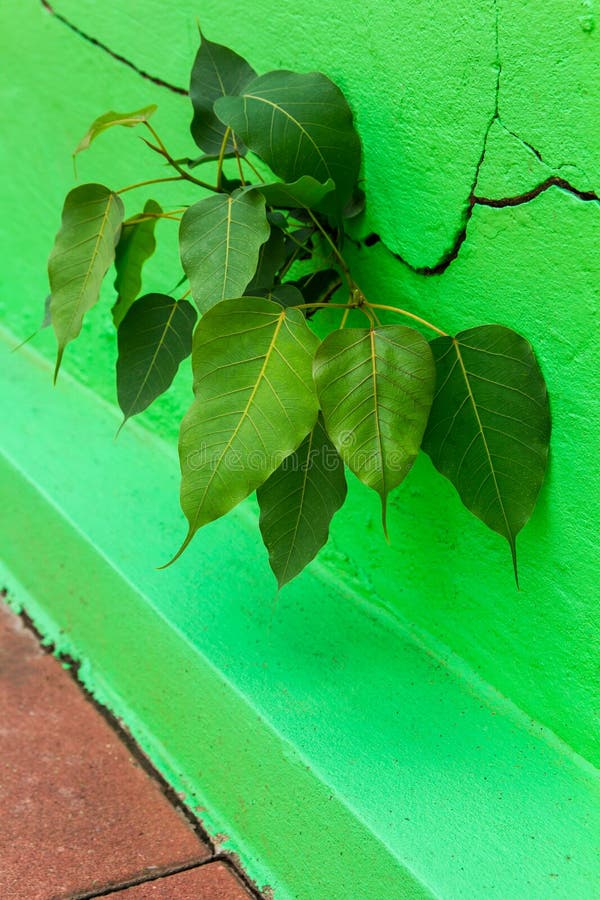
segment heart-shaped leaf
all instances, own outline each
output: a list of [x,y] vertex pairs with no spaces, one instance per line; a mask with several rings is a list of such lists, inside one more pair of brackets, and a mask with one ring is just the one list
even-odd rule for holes
[[[190,131],[196,143],[207,155],[219,155],[224,140],[226,128],[213,111],[214,101],[225,95],[236,95],[257,75],[247,61],[229,48],[209,41],[201,34],[201,43],[192,68],[189,92],[194,111]],[[229,155],[234,151],[234,144],[230,137],[227,143],[225,152]],[[241,142],[237,142],[238,152],[245,152]]]
[[288,457],[256,492],[260,508],[260,527],[263,540],[269,552],[269,561],[280,588],[302,571],[327,541],[331,519],[336,511],[343,505],[347,491],[343,462],[326,434],[320,415],[315,426],[296,451]]
[[154,253],[156,246],[154,234],[158,214],[162,212],[160,205],[153,200],[147,200],[143,212],[151,215],[145,219],[135,216],[133,222],[124,221],[115,253],[115,263],[116,275],[114,285],[118,295],[117,300],[112,310],[114,324],[117,328],[141,290],[142,284],[141,273],[143,265]]
[[345,463],[365,484],[379,493],[382,501],[382,518],[385,531],[386,502],[388,493],[403,480],[416,458],[427,422],[435,385],[435,368],[432,353],[426,340],[415,330],[406,326],[390,325],[375,328],[338,330],[330,334],[319,347],[314,362],[314,377],[327,432]]
[[[360,141],[353,125],[352,113],[342,92],[323,74],[316,72],[301,74],[279,69],[252,80],[238,96],[228,96],[215,101],[215,112],[220,119],[242,137],[247,146],[264,160],[275,174],[289,184],[307,175],[324,185],[331,178],[335,185],[335,206],[340,210],[351,195],[358,176],[360,164]],[[328,196],[324,202],[328,208],[334,204]]]
[[531,516],[544,476],[547,462],[551,424],[546,385],[529,342],[510,329],[499,325],[488,325],[465,330],[454,338],[443,337],[432,340],[431,347],[436,360],[438,384],[423,445],[438,470],[452,482],[466,507],[492,529],[505,537],[509,544],[517,577],[516,536]]
[[120,113],[112,111],[105,113],[94,121],[74,151],[73,156],[88,148],[94,139],[106,130],[115,126],[135,127],[137,125],[147,121],[152,114],[156,111],[157,106],[153,104],[139,110],[128,113]]
[[179,451],[182,474],[181,505],[189,523],[188,534],[177,556],[181,553],[199,528],[226,513],[254,491],[299,445],[316,421],[318,406],[311,374],[312,359],[318,342],[299,311],[285,309],[269,300],[258,298],[242,298],[221,302],[202,317],[194,335],[192,360],[195,398],[181,425]]
[[74,189],[67,195],[63,209],[61,225],[48,261],[48,268],[51,296],[50,313],[58,344],[58,351],[54,379],[57,377],[66,344],[77,337],[80,331],[85,313],[97,302],[103,278],[113,261],[124,213],[123,204],[119,196],[101,184],[85,184]]
[[241,297],[257,269],[260,247],[269,238],[270,229],[266,216],[264,197],[259,193],[238,193],[234,196],[216,195],[202,199],[187,209],[182,218],[179,235],[181,259],[184,270],[189,279],[193,297],[202,314],[224,299]]
[[192,344],[192,334],[197,315],[193,306],[185,300],[177,301],[167,295],[154,293],[146,295],[134,302],[118,327],[117,391],[119,404],[124,416],[123,424],[130,417],[144,410],[171,385],[181,361],[191,354]]

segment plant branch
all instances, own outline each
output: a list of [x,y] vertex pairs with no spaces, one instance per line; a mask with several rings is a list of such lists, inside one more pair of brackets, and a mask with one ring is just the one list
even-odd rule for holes
[[218,192],[221,190],[224,157],[225,155],[227,143],[232,129],[228,126],[225,131],[219,153],[217,165],[217,176],[216,183]]
[[154,138],[157,143],[157,147],[151,148],[157,150],[167,160],[168,164],[178,172],[181,178],[213,192],[219,192],[220,188],[216,187],[198,179],[193,176],[182,167],[172,156],[169,152],[156,131],[149,121],[145,120],[144,123]]
[[184,180],[182,176],[171,176],[167,177],[163,177],[144,181],[129,185],[115,192],[121,194],[130,190],[148,185],[167,182],[179,181]]
[[448,333],[447,333],[421,317],[406,310],[388,305],[377,304],[373,304],[365,300],[365,305],[374,310],[378,309],[379,310],[389,311],[412,319],[443,336],[449,337]]

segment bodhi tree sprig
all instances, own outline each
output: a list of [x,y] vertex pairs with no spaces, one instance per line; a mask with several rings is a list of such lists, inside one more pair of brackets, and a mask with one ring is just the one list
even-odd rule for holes
[[[551,426],[546,386],[529,342],[507,327],[491,323],[451,335],[412,312],[364,295],[343,253],[345,221],[362,210],[365,198],[358,185],[362,149],[349,106],[340,89],[323,74],[277,70],[259,76],[240,55],[203,37],[191,73],[192,136],[202,155],[192,159],[175,159],[152,124],[153,105],[126,115],[110,112],[97,119],[74,152],[83,150],[114,125],[143,128],[146,147],[162,157],[173,173],[113,190],[101,184],[83,184],[68,194],[49,264],[49,316],[58,344],[55,378],[67,344],[78,336],[86,313],[98,300],[102,281],[114,263],[116,300],[111,311],[118,341],[117,392],[125,423],[169,388],[180,364],[191,354],[194,398],[180,428],[181,505],[190,526],[176,559],[201,527],[224,515],[256,490],[260,509],[260,530],[280,587],[298,574],[327,541],[330,521],[346,498],[345,466],[380,496],[384,532],[388,496],[408,474],[421,447],[455,487],[466,508],[509,542],[516,574],[516,536],[533,511],[546,467]],[[179,297],[142,290],[142,268],[155,249],[155,225],[162,220],[178,222],[183,288]],[[165,211],[148,195],[153,183],[181,181],[189,186],[189,205]],[[340,312],[336,326],[320,341],[312,320],[324,307]],[[125,220],[124,193],[140,199],[136,213]],[[398,323],[381,325],[379,312],[397,313]],[[363,327],[349,326],[349,312],[361,312]]]

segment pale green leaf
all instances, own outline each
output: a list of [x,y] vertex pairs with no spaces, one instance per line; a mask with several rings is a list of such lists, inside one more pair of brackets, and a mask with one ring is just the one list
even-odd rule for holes
[[74,189],[67,195],[62,214],[62,222],[49,258],[48,267],[51,297],[50,310],[52,324],[58,341],[58,350],[55,374],[56,379],[66,345],[79,334],[85,313],[97,302],[102,281],[113,260],[123,218],[124,208],[120,197],[101,184],[85,184]]
[[505,537],[510,547],[516,576],[516,537],[531,515],[544,477],[548,455],[551,424],[547,391],[541,371],[528,341],[510,329],[499,325],[486,325],[463,331],[454,338],[443,337],[432,340],[431,347],[436,361],[438,385],[423,446],[438,470],[452,482],[465,506],[493,530]]
[[[213,111],[214,101],[225,95],[236,95],[257,75],[246,60],[229,48],[210,41],[201,34],[201,43],[192,68],[189,92],[194,111],[190,131],[196,143],[207,155],[219,155],[224,140],[226,128]],[[229,137],[225,151],[228,155],[234,151],[233,141]],[[243,153],[245,149],[241,141],[237,141],[237,149]]]
[[241,193],[233,196],[215,195],[202,199],[186,210],[181,221],[179,237],[182,264],[190,283],[193,297],[202,314],[222,300],[241,296],[257,270],[260,247],[268,239],[270,230],[266,215],[264,198],[258,193]]
[[327,432],[347,466],[368,486],[381,496],[384,528],[387,496],[406,476],[418,453],[432,401],[435,382],[435,368],[432,353],[426,340],[416,330],[403,326],[390,325],[367,329],[347,329],[334,331],[321,344],[314,360],[314,376]]
[[320,415],[313,429],[295,452],[285,459],[279,467],[256,492],[260,508],[260,528],[264,543],[269,552],[269,561],[280,588],[302,571],[327,541],[331,519],[344,502],[347,490],[343,462],[325,432]]
[[140,216],[134,216],[132,222],[124,221],[115,253],[115,263],[116,275],[114,285],[118,295],[117,300],[112,310],[114,324],[117,328],[141,290],[142,284],[141,274],[143,265],[154,253],[156,246],[154,231],[158,217],[162,210],[159,204],[152,200],[147,200],[142,213],[151,214],[145,219],[140,219]]
[[295,182],[303,176],[310,176],[322,185],[332,179],[336,188],[334,205],[329,195],[324,201],[330,209],[335,205],[339,211],[350,197],[358,177],[361,156],[360,141],[353,125],[352,114],[344,96],[337,86],[320,72],[301,74],[279,69],[261,76],[248,83],[239,96],[228,96],[215,101],[215,111],[220,119],[240,135],[249,148],[260,156],[277,176],[287,183]]
[[117,391],[119,404],[124,416],[123,424],[130,417],[144,410],[171,385],[181,361],[191,354],[192,334],[197,315],[193,306],[185,300],[175,300],[167,295],[154,293],[145,295],[133,303],[118,327]]
[[106,130],[112,127],[117,126],[133,127],[139,124],[146,122],[149,118],[156,110],[157,106],[153,104],[133,112],[121,113],[111,111],[104,114],[95,120],[74,151],[73,156],[88,148],[94,139]]
[[182,474],[181,504],[189,523],[188,534],[177,556],[181,553],[199,528],[226,513],[259,487],[287,456],[297,448],[316,421],[318,406],[310,369],[317,340],[299,311],[286,309],[266,299],[245,297],[222,302],[207,312],[201,319],[194,335],[192,359],[195,397],[181,424],[179,451]]

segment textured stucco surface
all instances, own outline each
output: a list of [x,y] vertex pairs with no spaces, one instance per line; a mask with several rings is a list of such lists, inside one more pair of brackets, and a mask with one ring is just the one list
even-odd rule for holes
[[[598,389],[597,317],[600,268],[600,207],[556,186],[523,205],[496,209],[468,202],[472,191],[487,198],[506,198],[528,191],[555,173],[581,191],[600,190],[600,34],[591,3],[557,0],[544,4],[478,2],[352,3],[352,16],[330,0],[309,0],[293,7],[266,0],[236,3],[235,16],[225,16],[220,2],[165,4],[156,0],[127,3],[64,0],[59,10],[142,68],[184,86],[196,43],[196,14],[210,38],[234,45],[260,70],[278,66],[326,71],[346,90],[364,140],[368,211],[359,233],[377,233],[382,241],[353,255],[360,282],[372,300],[409,306],[451,330],[491,321],[513,326],[533,342],[549,386],[554,424],[550,472],[533,519],[519,539],[522,591],[515,592],[507,547],[462,509],[456,496],[424,457],[390,503],[390,548],[379,534],[377,500],[353,482],[349,503],[336,518],[331,543],[321,557],[338,579],[349,581],[376,602],[428,630],[464,658],[480,675],[596,764],[600,761],[598,695],[600,615],[596,569],[600,491],[595,470],[599,448],[594,426]],[[155,86],[64,27],[31,0],[0,11],[0,52],[11,77],[2,83],[5,128],[1,150],[6,214],[0,225],[5,253],[0,278],[3,321],[23,338],[37,326],[46,292],[45,259],[57,227],[63,196],[72,183],[71,151],[93,117],[108,109],[135,109],[152,102],[160,104],[155,123],[177,155],[192,152],[187,99]],[[80,339],[65,355],[65,368],[113,402],[114,337],[106,309],[112,291],[107,286],[104,307],[93,310]],[[139,179],[141,144],[132,131],[104,136],[79,163],[79,179],[107,181],[116,188]],[[177,282],[174,232],[165,221],[158,229],[166,246],[148,266],[148,286],[167,291]],[[176,414],[187,405],[189,392],[184,375],[173,393],[146,416],[146,422],[168,439],[176,436]],[[194,619],[166,594],[163,613],[193,638]],[[467,227],[457,258],[439,275],[417,274],[414,268],[436,266]],[[172,186],[152,193],[165,204],[177,204],[184,194]],[[160,165],[146,153],[143,178],[161,174]],[[54,350],[51,334],[43,333],[35,345],[50,356]],[[126,194],[129,212],[135,213],[147,195]],[[256,566],[267,567],[266,555],[256,540]],[[272,600],[258,595],[251,600],[259,606]]]

